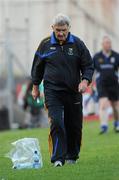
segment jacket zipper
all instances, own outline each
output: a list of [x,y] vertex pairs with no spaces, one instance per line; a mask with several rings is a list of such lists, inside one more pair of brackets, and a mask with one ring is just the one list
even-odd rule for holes
[[61,46],[61,50],[63,51],[63,46]]

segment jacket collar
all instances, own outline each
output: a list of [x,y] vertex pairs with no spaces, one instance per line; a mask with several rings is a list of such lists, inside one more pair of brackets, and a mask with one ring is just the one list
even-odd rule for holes
[[[69,32],[67,39],[66,38],[66,43],[74,43],[74,36]],[[51,41],[50,39],[51,44],[59,44],[55,36],[54,31],[51,35]]]

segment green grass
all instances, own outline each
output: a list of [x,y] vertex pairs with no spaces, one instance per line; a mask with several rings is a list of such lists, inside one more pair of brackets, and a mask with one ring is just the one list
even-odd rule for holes
[[[48,143],[47,139],[48,135],[48,129],[43,129],[23,130],[18,130],[2,132],[0,134],[0,180],[118,180],[119,178],[119,135],[113,132],[112,122],[110,122],[110,128],[108,133],[104,135],[98,135],[99,127],[98,122],[84,122],[83,137],[83,142],[80,157],[80,159],[76,165],[66,165],[60,168],[55,168],[50,164],[50,160],[48,150]],[[38,170],[33,169],[27,170],[12,170],[12,164],[10,159],[3,157],[9,151],[11,147],[11,143],[19,139],[25,137],[34,137],[39,139],[44,164],[42,169]]]

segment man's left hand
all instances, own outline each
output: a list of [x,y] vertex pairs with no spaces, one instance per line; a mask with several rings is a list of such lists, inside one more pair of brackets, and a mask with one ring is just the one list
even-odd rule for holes
[[84,79],[85,80],[81,80],[83,81],[79,84],[78,89],[78,90],[80,93],[84,93],[86,90],[88,86],[88,80]]

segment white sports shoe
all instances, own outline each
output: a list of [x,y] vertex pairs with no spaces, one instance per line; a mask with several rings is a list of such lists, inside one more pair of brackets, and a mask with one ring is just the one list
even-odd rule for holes
[[76,161],[74,160],[66,160],[67,164],[76,164]]
[[119,132],[119,126],[117,126],[116,128],[115,126],[115,131],[118,132]]
[[119,121],[115,121],[114,124],[114,128],[115,132],[119,133]]
[[58,161],[54,162],[54,167],[62,167],[63,165],[61,161]]

